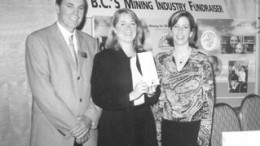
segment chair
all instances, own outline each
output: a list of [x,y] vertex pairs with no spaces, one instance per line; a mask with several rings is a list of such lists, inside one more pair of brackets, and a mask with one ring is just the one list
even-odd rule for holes
[[255,94],[249,94],[243,99],[241,103],[241,107],[239,115],[240,120],[241,124],[241,127],[243,131],[254,130],[260,130],[260,96],[259,96]]
[[231,106],[227,104],[223,103],[219,103],[214,106],[213,121],[212,129],[211,142],[211,146],[221,146],[222,144],[222,132],[227,131],[241,131],[241,129],[239,119],[237,115]]

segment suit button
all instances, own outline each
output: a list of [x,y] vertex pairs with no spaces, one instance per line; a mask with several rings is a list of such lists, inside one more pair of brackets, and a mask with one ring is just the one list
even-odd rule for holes
[[79,77],[78,75],[77,80],[80,80],[80,76]]
[[82,102],[82,98],[81,97],[79,101]]

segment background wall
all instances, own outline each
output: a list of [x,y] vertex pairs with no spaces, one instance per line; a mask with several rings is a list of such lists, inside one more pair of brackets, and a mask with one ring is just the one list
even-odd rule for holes
[[[24,49],[26,36],[33,31],[51,24],[56,20],[56,16],[54,4],[54,0],[1,0],[0,7],[0,81],[0,146],[28,146],[30,130],[31,104],[31,93],[27,83],[24,58]],[[256,4],[259,5],[258,0],[224,0],[229,12],[230,18],[249,19],[256,19]],[[239,104],[240,100],[230,99],[226,99],[225,102],[231,102],[235,104]],[[90,28],[83,28],[84,31],[90,32]],[[258,71],[260,71],[258,64]],[[260,82],[258,78],[258,83]]]
[[0,7],[0,146],[28,146],[30,129],[31,99],[31,94],[27,83],[24,58],[25,42],[26,36],[33,31],[54,22],[56,15],[54,9],[54,0],[1,0]]
[[[250,0],[246,1],[242,0],[224,0],[225,3],[227,8],[228,13],[230,18],[239,19],[247,19],[256,20],[258,17],[258,22],[257,20],[258,25],[256,26],[259,26],[259,21],[260,12],[258,8],[259,8],[259,1],[257,0]],[[260,89],[259,86],[260,80],[259,76],[260,68],[259,60],[260,52],[258,48],[259,48],[259,41],[260,43],[259,33],[260,31],[255,33],[257,33],[258,42],[256,48],[256,53],[258,57],[256,60],[256,73],[258,73],[256,76],[256,82],[259,84],[256,84],[257,86],[255,90],[255,93],[258,94],[260,93]],[[233,106],[239,106],[242,99],[240,98],[220,98],[222,99],[217,99],[217,102],[224,102],[228,103]],[[258,28],[259,31],[259,27]]]

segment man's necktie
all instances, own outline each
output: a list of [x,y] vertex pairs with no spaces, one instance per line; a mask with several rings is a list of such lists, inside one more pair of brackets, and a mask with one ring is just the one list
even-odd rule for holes
[[83,144],[80,144],[76,142],[76,138],[73,145],[74,146],[83,146]]
[[76,51],[74,45],[73,41],[74,37],[73,39],[74,36],[72,34],[69,38],[69,47],[72,54],[74,60],[77,66],[78,66],[78,59]]

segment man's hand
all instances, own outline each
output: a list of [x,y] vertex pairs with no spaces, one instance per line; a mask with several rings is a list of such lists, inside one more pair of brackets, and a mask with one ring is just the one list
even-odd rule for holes
[[90,133],[89,132],[86,134],[81,138],[76,138],[76,142],[80,144],[82,144],[88,141],[89,137],[90,137]]
[[90,135],[89,136],[89,132],[91,128],[92,124],[92,120],[89,118],[83,115],[82,116],[78,116],[77,119],[77,126],[75,127],[71,130],[71,134],[75,137],[77,142],[79,143],[83,143],[87,141],[88,140]]

